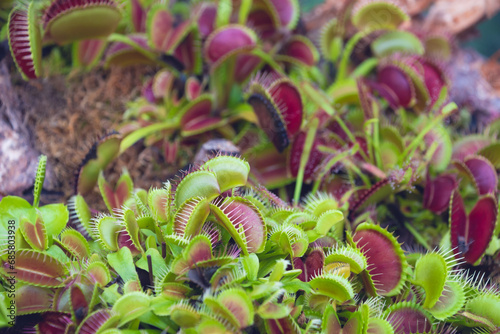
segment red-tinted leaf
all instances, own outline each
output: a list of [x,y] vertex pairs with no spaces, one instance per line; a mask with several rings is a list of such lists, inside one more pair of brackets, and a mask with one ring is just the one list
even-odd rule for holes
[[386,84],[372,81],[367,81],[367,85],[374,91],[378,92],[382,98],[384,98],[389,104],[393,109],[397,109],[400,105],[400,102],[398,97],[394,91],[387,85]]
[[289,145],[289,139],[285,123],[280,114],[271,101],[270,101],[264,96],[260,94],[253,94],[248,98],[248,103],[252,106],[257,117],[261,128],[263,130],[280,153]]
[[165,161],[170,164],[174,164],[176,160],[179,148],[179,141],[177,140],[173,141],[165,140],[163,149],[164,153]]
[[[392,107],[408,107],[414,99],[415,95],[415,91],[410,77],[399,68],[398,67],[389,65],[384,67],[378,71],[377,76],[377,80],[379,84],[385,85],[384,87],[397,97],[397,105]],[[387,92],[380,92],[382,95]]]
[[121,317],[109,309],[101,309],[89,315],[82,323],[79,328],[78,333],[81,334],[95,334],[104,330],[110,328],[116,327]]
[[453,192],[457,186],[457,183],[454,176],[447,174],[443,174],[431,180],[428,174],[424,191],[423,202],[424,207],[436,213],[441,213],[449,208],[450,199]]
[[131,196],[133,189],[133,184],[130,176],[127,171],[124,171],[122,175],[115,185],[114,190],[112,187],[104,178],[102,172],[99,176],[98,184],[102,195],[106,205],[109,211],[113,212],[114,209],[118,209],[122,207],[126,200]]
[[322,272],[325,258],[325,254],[321,248],[317,248],[307,255],[305,262],[305,281],[307,282],[317,275]]
[[38,287],[29,285],[24,285],[17,288],[15,299],[16,299],[16,310],[18,315],[31,313],[38,312],[50,309],[52,305],[53,295],[53,291],[47,288]]
[[195,77],[190,77],[186,80],[185,89],[185,94],[188,100],[193,100],[197,98],[200,94],[202,89],[201,84],[197,78]]
[[196,236],[190,244],[189,244],[187,253],[185,255],[185,259],[190,267],[199,262],[212,259],[212,250],[210,242],[206,237],[201,238]]
[[75,285],[74,284],[71,288],[70,297],[71,306],[76,318],[78,322],[82,321],[87,315],[88,311],[88,303],[85,297],[85,296],[79,286]]
[[252,49],[256,46],[256,37],[253,32],[244,26],[230,25],[231,26],[226,26],[215,31],[209,36],[205,44],[205,55],[207,60],[212,63],[216,63],[237,52],[244,51],[248,51]]
[[262,9],[256,9],[250,13],[247,20],[247,24],[255,29],[263,39],[267,38],[274,34],[276,30],[273,21],[272,17],[270,16],[268,12]]
[[146,19],[147,13],[143,7],[141,5],[140,1],[136,0],[131,0],[131,18],[136,32],[145,32],[146,30]]
[[219,223],[229,231],[226,225],[228,223],[232,224],[234,228],[238,233],[242,230],[244,231],[246,245],[248,252],[262,252],[266,239],[266,229],[264,220],[258,209],[249,201],[239,197],[234,197],[227,199],[214,201],[214,206],[215,204],[226,217],[216,213],[216,217]]
[[149,32],[149,38],[154,48],[160,51],[168,51],[171,45],[170,45],[173,32],[173,27],[174,19],[170,13],[165,9],[157,9],[155,12],[153,8],[151,20],[149,24],[150,29]]
[[298,257],[294,257],[296,258],[293,258],[293,268],[295,269],[299,269],[302,271],[300,275],[297,278],[303,282],[306,282],[306,272],[305,265],[302,259]]
[[289,135],[293,136],[299,131],[302,124],[303,110],[302,100],[298,89],[290,81],[281,79],[276,81],[269,86],[269,91],[276,105],[278,106],[284,121]]
[[131,237],[127,232],[126,230],[123,230],[118,233],[117,244],[119,249],[125,247],[129,248],[133,256],[137,255],[141,253],[140,251],[135,245]]
[[246,80],[253,72],[261,62],[261,59],[257,56],[249,54],[241,54],[237,56],[236,61],[234,72],[234,77],[236,81],[240,83]]
[[211,115],[212,107],[212,99],[210,95],[204,94],[206,95],[201,96],[188,105],[184,110],[180,112],[182,114],[180,124],[183,129],[187,129],[193,124],[197,123],[197,119],[204,119]]
[[200,33],[203,38],[208,36],[212,33],[215,28],[215,21],[217,13],[217,6],[210,4],[204,4],[199,15],[198,20],[198,28]]
[[490,139],[477,136],[470,136],[462,139],[458,141],[454,144],[452,158],[454,160],[463,161],[468,155],[475,154],[481,149],[486,146],[490,144],[491,140]]
[[[141,64],[154,64],[154,61],[149,58],[129,44],[120,42],[115,42],[111,44],[106,53],[106,66],[112,65],[121,66],[123,67],[136,65]],[[149,50],[147,42],[146,36],[139,34],[134,35],[129,35],[127,36],[130,40],[131,43],[135,43],[140,47],[145,50]]]
[[431,100],[431,105],[435,103],[439,97],[441,90],[446,84],[442,70],[435,64],[425,60],[420,60],[424,70],[424,80],[425,84],[430,96]]
[[367,269],[374,283],[377,294],[386,295],[391,293],[400,286],[404,275],[404,264],[401,258],[403,255],[398,253],[398,248],[388,236],[377,229],[367,228],[360,229],[360,225],[353,236],[353,240],[356,244],[356,247],[362,250],[367,259],[368,266]]
[[293,28],[296,22],[298,15],[298,10],[299,10],[296,6],[294,1],[290,0],[264,0],[270,7],[271,12],[275,15],[278,15],[274,19],[276,27],[280,27]]
[[427,332],[432,330],[432,322],[419,308],[415,307],[408,303],[395,304],[387,317],[387,321],[393,325],[396,333],[408,334],[413,333],[420,333]]
[[26,217],[21,218],[19,223],[21,231],[23,236],[31,247],[37,250],[44,251],[48,246],[48,240],[46,230],[44,223],[41,218],[41,216],[37,215],[35,224],[31,223]]
[[291,316],[279,319],[266,319],[266,328],[268,333],[273,334],[298,334],[302,332],[299,327]]
[[287,156],[283,153],[279,153],[274,146],[270,145],[268,147],[254,152],[250,155],[245,156],[251,165],[251,171],[257,178],[260,183],[269,188],[274,188],[289,183],[289,178],[287,175]]
[[349,200],[350,202],[350,212],[352,213],[362,208],[367,204],[372,202],[380,197],[385,198],[388,191],[392,191],[390,184],[389,179],[386,178],[374,184],[371,188],[367,189],[363,189],[359,190],[353,194]]
[[183,64],[186,71],[191,72],[195,71],[196,64],[197,60],[197,52],[199,55],[199,50],[197,45],[195,42],[195,37],[193,31],[186,36],[184,38],[180,44],[176,47],[173,54]]
[[[49,287],[58,287],[63,286],[68,273],[67,269],[60,261],[53,257],[38,251],[30,250],[16,250],[16,274],[14,275],[19,281],[35,285]],[[4,269],[8,268],[8,264],[4,263]]]
[[468,263],[473,264],[481,258],[487,248],[492,237],[496,222],[498,210],[498,205],[495,198],[490,194],[480,198],[468,216],[466,215],[462,200],[458,192],[455,192],[453,198],[451,207],[450,220],[451,239],[452,245],[455,249],[455,253],[461,254]]
[[48,334],[57,334],[66,333],[67,328],[72,322],[70,316],[64,313],[60,312],[47,312],[43,314],[43,319],[38,323],[37,328],[39,333]]
[[298,61],[308,66],[312,66],[316,64],[318,60],[318,53],[314,46],[308,39],[302,37],[297,35],[286,43],[281,53]]
[[171,92],[175,79],[175,77],[170,71],[166,70],[162,70],[155,74],[152,84],[152,91],[154,95],[155,99],[162,99],[169,96]]
[[93,64],[98,61],[98,59],[101,55],[106,45],[105,39],[88,39],[86,40],[78,41],[76,45],[76,53],[77,61],[80,65],[85,66],[89,66]]
[[13,9],[9,17],[8,28],[8,35],[9,43],[13,58],[19,69],[27,79],[36,79],[41,74],[41,37],[39,29],[36,23],[35,7],[32,3],[27,11],[21,7],[17,7]]
[[494,167],[489,160],[481,156],[469,156],[464,159],[464,163],[473,179],[480,195],[482,195],[495,192],[497,188],[498,184],[498,178],[497,173]]

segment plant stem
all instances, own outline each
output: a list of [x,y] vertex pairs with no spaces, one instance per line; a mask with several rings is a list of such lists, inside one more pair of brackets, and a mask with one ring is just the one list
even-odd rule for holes
[[328,162],[325,166],[325,167],[318,176],[318,177],[315,182],[312,190],[312,194],[318,191],[320,184],[322,180],[325,175],[336,163],[350,155],[354,154],[358,151],[359,147],[359,145],[354,145],[350,150],[346,151],[343,152],[333,157]]
[[401,163],[407,160],[421,143],[426,134],[443,121],[443,119],[449,114],[443,113],[438,115],[421,131],[419,133],[406,148],[403,153],[402,155],[402,159]]
[[319,122],[318,118],[314,118],[311,122],[309,128],[307,132],[306,138],[303,149],[298,172],[294,196],[294,204],[298,204],[300,199],[300,195],[302,187],[305,169],[307,163],[311,152],[312,147],[315,137]]
[[431,248],[423,236],[410,224],[406,222],[405,221],[404,225],[417,241],[421,244],[428,250],[432,249]]
[[357,43],[363,38],[375,30],[375,29],[371,28],[357,32],[347,43],[343,51],[341,59],[339,63],[338,68],[337,76],[335,82],[339,82],[345,79],[346,77],[348,63],[353,50]]
[[159,131],[176,128],[178,124],[175,122],[165,122],[153,124],[143,128],[134,131],[128,135],[121,141],[119,154],[123,153],[126,150],[133,145],[138,141],[149,135]]

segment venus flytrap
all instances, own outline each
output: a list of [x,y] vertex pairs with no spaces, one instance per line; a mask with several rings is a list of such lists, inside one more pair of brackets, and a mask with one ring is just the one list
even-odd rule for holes
[[[10,41],[16,63],[26,77],[40,76],[41,36],[56,43],[74,42],[76,62],[89,67],[98,62],[107,42],[111,43],[104,57],[107,64],[149,63],[162,67],[142,88],[142,97],[130,104],[121,127],[122,135],[111,134],[92,148],[78,172],[75,194],[66,208],[63,204],[39,206],[45,166],[42,159],[36,179],[33,204],[9,195],[0,204],[2,219],[18,219],[16,236],[17,304],[19,315],[36,314],[40,319],[34,331],[46,333],[63,328],[66,333],[161,333],[233,332],[306,333],[331,332],[354,333],[453,333],[453,325],[460,331],[497,331],[498,290],[484,287],[477,276],[463,271],[461,256],[472,267],[498,252],[491,240],[497,236],[498,132],[492,123],[487,134],[456,140],[455,103],[447,101],[449,84],[441,64],[431,60],[433,55],[451,53],[450,41],[425,31],[397,30],[410,17],[393,1],[362,1],[326,25],[320,39],[321,56],[308,36],[295,34],[299,13],[296,1],[153,3],[131,0],[119,6],[110,1],[73,3],[65,6],[55,0],[39,23],[36,5],[14,9],[9,25]],[[162,150],[168,163],[185,161],[184,148],[197,141],[220,136],[241,146],[224,153],[210,152],[175,180],[166,181],[161,189],[137,189],[125,171],[114,187],[105,180],[103,171],[116,156],[141,140]],[[82,195],[89,194],[97,182],[108,212],[94,213]],[[396,234],[406,234],[407,243],[417,240],[430,251],[405,255]],[[2,283],[7,278],[8,244],[2,244]],[[447,247],[432,251],[449,225]],[[337,79],[325,69],[323,60],[337,64]],[[93,22],[85,19],[92,14],[100,17]],[[2,290],[3,306],[9,301]],[[248,161],[233,156],[242,153]],[[313,191],[304,197],[311,183]],[[360,49],[365,42],[367,55]]]

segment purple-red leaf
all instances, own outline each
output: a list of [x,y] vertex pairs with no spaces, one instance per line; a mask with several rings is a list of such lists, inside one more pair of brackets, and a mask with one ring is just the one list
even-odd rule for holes
[[284,28],[293,29],[297,21],[299,13],[299,9],[294,1],[290,0],[263,0],[269,7],[269,9],[273,16],[273,20],[277,28],[284,27]]
[[256,56],[249,54],[241,54],[236,57],[236,62],[234,70],[234,77],[237,82],[240,83],[244,82],[253,72],[257,67],[260,64],[261,60],[258,56]]
[[428,209],[434,212],[439,214],[449,208],[449,204],[451,196],[453,192],[457,186],[457,183],[454,176],[449,174],[443,174],[431,180],[429,175],[427,176],[423,199],[423,207]]
[[203,4],[199,14],[197,24],[198,22],[198,28],[201,35],[204,38],[208,36],[212,33],[215,28],[215,21],[217,13],[217,6],[212,4]]
[[43,314],[43,317],[36,327],[38,329],[37,333],[50,334],[57,334],[66,333],[68,328],[72,323],[70,316],[62,312],[47,312]]
[[295,269],[301,269],[302,271],[298,278],[304,282],[309,282],[312,278],[316,276],[322,272],[325,258],[325,254],[321,248],[317,248],[310,252],[305,258],[305,262],[300,258],[294,258],[293,260]]
[[388,312],[387,321],[393,325],[396,333],[408,334],[413,333],[424,333],[432,330],[432,323],[430,319],[420,308],[420,307],[408,302],[404,302],[395,304],[390,307]]
[[496,171],[494,167],[489,160],[484,157],[475,155],[470,155],[465,158],[463,162],[457,161],[454,163],[457,168],[466,175],[471,178],[475,185],[478,191],[479,195],[484,195],[489,193],[493,193],[496,191],[498,184],[498,177]]
[[146,28],[146,19],[147,13],[143,7],[141,5],[140,1],[136,0],[131,0],[131,18],[136,32],[145,32]]
[[202,88],[200,81],[195,77],[189,77],[186,81],[185,88],[185,92],[186,98],[190,101],[195,99],[200,95]]
[[318,52],[315,47],[310,41],[310,40],[300,35],[296,35],[291,38],[283,48],[281,54],[287,57],[289,57],[305,65],[309,66],[313,66],[318,62],[319,56]]
[[81,322],[88,314],[89,306],[84,294],[78,285],[74,285],[71,287],[70,298],[71,306],[76,318],[77,322]]
[[252,50],[256,45],[256,38],[255,33],[246,27],[237,25],[229,25],[214,31],[208,38],[206,42],[204,51],[207,61],[213,64],[222,61],[231,55],[239,52]]
[[[356,231],[352,238],[355,243],[357,248],[361,250],[365,256],[368,264],[367,270],[362,273],[370,276],[377,294],[385,296],[390,296],[399,293],[405,281],[405,270],[407,266],[403,252],[395,237],[390,233],[377,225],[367,223],[363,223],[357,227]],[[366,277],[364,277],[365,285],[369,290],[371,284],[367,284]]]
[[481,258],[488,246],[493,234],[497,218],[498,210],[498,205],[496,200],[491,193],[480,198],[468,216],[467,216],[462,199],[458,192],[455,191],[450,208],[450,222],[451,242],[456,254],[461,254],[468,263],[473,264]]
[[9,17],[8,27],[8,35],[9,43],[13,58],[18,68],[26,79],[35,79],[41,74],[41,38],[40,31],[37,24],[36,15],[35,4],[31,3],[27,11],[21,7],[17,7],[13,9]]
[[[379,89],[379,93],[390,102],[393,108],[410,106],[415,97],[415,90],[412,82],[410,78],[403,70],[396,66],[388,65],[379,70],[377,74],[377,82],[385,89]],[[392,97],[396,97],[395,101]]]
[[303,110],[302,100],[298,90],[293,83],[285,79],[279,79],[269,86],[269,91],[275,103],[279,108],[286,126],[288,134],[291,136],[295,135],[300,130],[301,124],[302,126]]

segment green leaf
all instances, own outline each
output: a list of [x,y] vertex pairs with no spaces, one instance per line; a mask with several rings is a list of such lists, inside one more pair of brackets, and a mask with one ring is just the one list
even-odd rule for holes
[[378,57],[384,57],[392,54],[396,52],[401,52],[422,55],[424,54],[424,47],[421,41],[415,35],[410,32],[405,31],[401,30],[396,30],[387,32],[379,37],[374,41],[372,42],[371,47],[374,54]]
[[221,193],[220,188],[215,173],[205,170],[200,170],[188,174],[184,177],[177,187],[175,195],[175,204],[178,209],[187,199],[200,196],[208,198],[210,201]]
[[123,280],[125,282],[133,280],[138,280],[138,276],[135,267],[132,255],[130,249],[127,247],[122,247],[118,252],[108,254],[107,258],[110,265],[120,276]]
[[218,156],[207,161],[202,166],[215,173],[218,182],[220,187],[220,191],[223,192],[232,188],[246,185],[250,167],[247,162],[240,158],[229,156]]
[[66,225],[69,219],[69,212],[65,204],[59,203],[57,204],[50,204],[39,208],[40,213],[46,229],[49,240],[53,237],[59,235]]
[[114,311],[120,315],[120,321],[118,327],[122,326],[127,323],[139,317],[144,314],[150,310],[150,298],[145,294],[141,292],[132,292],[123,296],[116,301],[112,309]]

